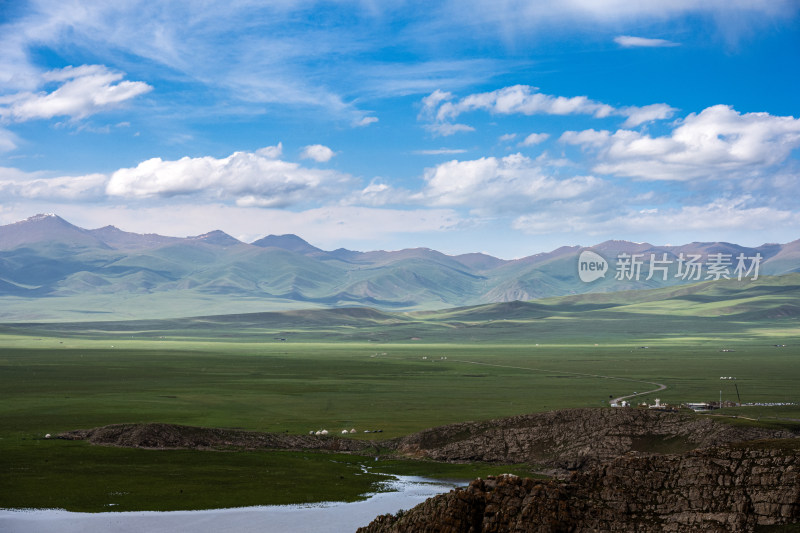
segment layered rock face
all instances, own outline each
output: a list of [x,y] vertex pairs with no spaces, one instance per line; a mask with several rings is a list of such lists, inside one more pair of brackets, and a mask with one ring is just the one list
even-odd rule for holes
[[632,451],[666,453],[677,453],[718,444],[768,438],[775,439],[795,437],[791,432],[751,427],[737,427],[686,414],[637,409],[584,408],[564,410],[518,416],[494,420],[453,424],[429,429],[391,442],[390,446],[407,455],[443,461],[475,461],[509,463],[528,463],[569,470],[579,469],[611,459]]
[[609,462],[573,474],[565,481],[540,481],[508,475],[473,481],[468,487],[432,498],[400,516],[383,515],[357,532],[362,533],[462,533],[638,531],[643,532],[747,532],[761,525],[800,523],[800,449],[796,440],[786,441],[767,441],[699,450],[681,455],[635,455],[617,458]]

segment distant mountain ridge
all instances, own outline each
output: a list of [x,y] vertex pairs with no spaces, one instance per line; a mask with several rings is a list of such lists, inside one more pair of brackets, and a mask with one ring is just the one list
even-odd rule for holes
[[[95,229],[82,229],[53,214],[45,214],[0,227],[0,297],[23,298],[28,309],[34,299],[73,299],[76,308],[100,313],[105,302],[126,297],[130,303],[149,301],[146,305],[169,305],[179,309],[183,300],[191,314],[207,313],[212,307],[247,301],[250,309],[259,304],[265,308],[367,306],[390,310],[424,310],[589,293],[658,288],[705,280],[705,271],[700,279],[680,277],[680,256],[700,255],[707,262],[718,253],[728,261],[727,275],[736,279],[736,258],[761,258],[756,270],[760,276],[800,272],[800,240],[785,244],[767,244],[754,248],[728,243],[691,243],[679,246],[662,246],[624,241],[607,241],[588,248],[569,246],[510,261],[478,253],[451,256],[426,248],[383,251],[321,250],[295,235],[271,235],[247,244],[219,230],[184,238],[126,232],[112,226]],[[604,276],[590,282],[581,281],[578,274],[580,253],[588,250],[598,254],[608,262]],[[619,257],[636,255],[638,276],[619,276]],[[193,309],[202,301],[209,309]]]

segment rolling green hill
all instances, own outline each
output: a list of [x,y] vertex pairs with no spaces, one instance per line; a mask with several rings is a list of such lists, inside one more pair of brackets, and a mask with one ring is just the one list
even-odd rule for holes
[[[110,226],[94,230],[81,229],[54,215],[38,215],[27,220],[0,227],[0,321],[95,319],[99,314],[112,319],[161,318],[320,307],[368,306],[391,311],[429,310],[583,294],[598,294],[684,286],[715,277],[710,266],[715,255],[726,263],[724,277],[732,277],[738,291],[757,275],[779,275],[800,271],[800,241],[749,248],[729,243],[693,243],[681,246],[661,246],[623,241],[608,241],[589,248],[567,247],[514,260],[504,260],[481,254],[450,256],[425,248],[385,251],[320,250],[295,235],[268,236],[248,245],[220,231],[184,238],[129,233]],[[584,283],[579,276],[579,256],[589,250],[607,260],[607,269],[601,278]],[[740,302],[721,307],[694,301],[688,308],[700,314],[762,312],[760,304]],[[692,256],[701,264],[693,276],[680,265]],[[744,266],[752,268],[755,256],[760,258],[757,271],[737,271],[737,257],[744,257]],[[636,259],[635,273],[624,269],[623,257]],[[785,315],[794,313],[793,303],[787,301],[785,307],[771,312]],[[675,302],[676,308],[686,308],[686,303]]]
[[140,339],[171,337],[210,339],[236,337],[241,339],[294,342],[343,341],[364,342],[444,342],[539,343],[572,341],[579,343],[596,343],[618,338],[651,339],[684,337],[688,339],[699,337],[723,340],[730,334],[763,338],[800,334],[800,273],[766,277],[747,283],[728,280],[649,290],[589,294],[543,299],[529,302],[513,301],[432,311],[388,312],[366,307],[316,308],[266,312],[238,313],[167,319],[139,320],[103,320],[68,322],[8,322],[0,327],[0,333],[51,336],[109,334]]

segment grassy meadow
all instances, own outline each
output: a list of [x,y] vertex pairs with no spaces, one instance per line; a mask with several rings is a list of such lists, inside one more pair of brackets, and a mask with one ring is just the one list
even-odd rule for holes
[[[691,296],[699,311],[690,314],[672,298],[643,298],[621,305],[617,296],[505,304],[421,314],[389,314],[368,310],[321,310],[148,321],[5,324],[0,331],[0,507],[55,507],[84,511],[189,509],[353,499],[378,487],[379,473],[407,473],[462,479],[502,472],[530,473],[531,465],[445,465],[392,458],[377,449],[364,456],[305,452],[231,452],[134,450],[92,446],[82,442],[43,439],[44,434],[125,422],[157,422],[302,434],[323,428],[335,434],[355,427],[359,439],[387,439],[442,424],[563,408],[607,405],[610,398],[657,388],[652,383],[664,383],[668,389],[642,398],[672,403],[737,399],[734,383],[719,376],[735,376],[742,402],[800,403],[800,324],[794,315],[769,313],[797,296],[782,289],[779,297],[730,295],[728,303]],[[800,418],[800,405],[725,409],[729,413],[759,419],[761,424],[795,424]],[[752,312],[760,307],[768,310],[761,319]],[[720,308],[741,312],[720,314]]]

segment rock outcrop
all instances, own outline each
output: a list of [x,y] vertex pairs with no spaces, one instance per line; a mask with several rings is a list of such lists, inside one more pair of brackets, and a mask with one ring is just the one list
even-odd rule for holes
[[478,422],[466,422],[437,427],[394,440],[375,442],[333,436],[299,435],[279,433],[264,433],[230,429],[208,428],[159,423],[119,424],[62,433],[57,438],[88,441],[94,444],[143,448],[179,448],[202,449],[238,448],[311,449],[353,452],[375,447],[396,451],[407,456],[453,462],[524,463],[538,465],[555,473],[580,469],[633,452],[679,453],[701,447],[759,439],[779,439],[796,437],[789,431],[735,426],[687,414],[634,409],[585,408],[539,413]]
[[369,525],[359,529],[359,533],[464,533],[632,531],[643,532],[721,532],[731,533],[753,531],[757,526],[800,523],[800,447],[797,439],[712,447],[679,455],[635,455],[617,458],[582,471],[572,473],[567,480],[540,481],[508,475],[475,480],[468,487],[435,497],[404,513],[380,516]]
[[433,428],[392,441],[387,445],[406,455],[442,461],[473,461],[507,463],[528,463],[564,470],[576,470],[632,452],[680,453],[701,447],[758,439],[778,439],[795,437],[789,431],[730,425],[697,415],[642,409],[585,408],[553,411],[478,422],[459,423]]
[[85,440],[98,445],[158,449],[180,448],[187,449],[223,449],[232,448],[255,449],[309,449],[352,452],[364,450],[373,444],[368,442],[331,436],[299,435],[253,432],[233,429],[207,428],[157,423],[146,424],[118,424],[83,430],[76,430],[58,434],[57,438],[72,440]]

